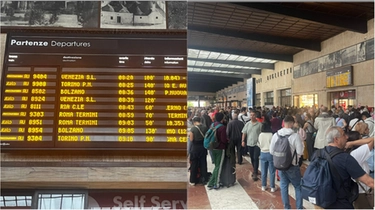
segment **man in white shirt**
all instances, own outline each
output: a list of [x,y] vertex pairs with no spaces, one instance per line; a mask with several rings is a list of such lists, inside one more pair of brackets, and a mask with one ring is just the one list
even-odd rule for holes
[[[370,172],[370,168],[367,161],[369,159],[374,146],[374,137],[370,137],[370,138],[363,139],[355,141],[349,141],[349,138],[348,141],[345,147],[348,148],[355,146],[360,146],[354,150],[350,152],[350,155],[355,158],[358,163],[366,173],[367,174],[371,173]],[[366,202],[361,202],[361,199],[356,199],[358,200],[354,201],[353,205],[356,209],[360,209],[367,208],[365,209],[373,208],[372,206],[368,206]],[[358,182],[359,186],[359,192],[360,196],[366,196],[360,194],[365,194],[364,190],[368,191],[370,188],[362,182]]]

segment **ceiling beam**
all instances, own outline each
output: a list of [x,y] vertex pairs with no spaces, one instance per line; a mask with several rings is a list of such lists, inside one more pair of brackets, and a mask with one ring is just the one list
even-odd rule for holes
[[188,92],[194,91],[195,92],[206,92],[215,93],[220,90],[224,89],[226,87],[216,86],[211,86],[207,87],[200,84],[191,84],[193,85],[188,85]]
[[201,25],[188,24],[188,30],[192,30],[202,32],[231,37],[240,38],[248,40],[252,40],[269,43],[286,46],[290,46],[304,49],[316,51],[320,51],[321,49],[320,41],[305,39],[293,38],[277,36],[258,33],[253,33],[236,30],[216,27],[209,27]]
[[255,62],[237,61],[233,61],[223,60],[213,59],[195,58],[188,57],[188,60],[198,61],[207,62],[218,63],[223,64],[234,65],[250,67],[254,67],[262,69],[274,69],[274,64],[272,63],[265,63]]
[[219,82],[203,80],[190,80],[192,81],[188,81],[188,92],[196,91],[203,92],[216,92],[223,89],[231,86],[235,84],[237,84],[238,81],[228,82],[228,80],[225,84],[225,82]]
[[291,54],[282,54],[266,53],[256,52],[254,51],[238,50],[224,48],[206,47],[198,45],[189,45],[188,43],[188,48],[191,49],[202,50],[215,52],[231,54],[260,58],[276,60],[289,62],[293,62],[293,55]]
[[[196,68],[212,70],[225,71],[235,72],[251,74],[261,74],[261,69],[240,69],[234,68],[218,67],[200,66],[191,66],[189,65],[186,67],[191,68]],[[215,74],[219,72],[217,72],[210,72],[208,73]],[[232,74],[230,73],[222,73],[225,74]],[[237,75],[236,73],[235,75]]]
[[[226,73],[208,72],[196,72],[188,71],[188,80],[190,76],[190,75],[194,74],[201,75],[206,75],[211,76],[207,79],[211,80],[218,80],[214,78],[210,78],[213,76],[218,76],[222,77],[222,81],[228,80],[228,78],[250,78],[251,76],[251,74],[230,74]],[[205,78],[206,81],[207,78]]]
[[325,14],[314,11],[299,9],[299,8],[283,6],[279,4],[267,3],[250,3],[238,2],[234,4],[246,7],[248,8],[252,8],[283,15],[311,21],[334,26],[346,29],[351,31],[363,33],[367,33],[368,29],[367,28],[367,20],[353,17],[347,17],[339,16],[331,14]]

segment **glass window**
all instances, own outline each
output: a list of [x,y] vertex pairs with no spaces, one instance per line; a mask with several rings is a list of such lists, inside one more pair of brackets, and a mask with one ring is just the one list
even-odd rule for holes
[[0,196],[0,207],[2,208],[6,207],[23,208],[31,208],[31,206],[32,196],[15,196],[9,195],[11,196]]
[[85,200],[86,196],[85,193],[39,193],[37,199],[37,209],[84,209],[85,207]]
[[256,97],[255,106],[260,106],[261,102],[261,94],[259,93],[260,94],[256,94]]
[[283,89],[285,90],[280,90],[280,95],[279,99],[280,103],[280,106],[284,106],[286,105],[290,106],[291,104],[291,89]]
[[264,105],[273,105],[273,100],[274,96],[273,91],[269,91],[271,92],[266,92],[265,94],[265,98],[264,102],[265,101]]

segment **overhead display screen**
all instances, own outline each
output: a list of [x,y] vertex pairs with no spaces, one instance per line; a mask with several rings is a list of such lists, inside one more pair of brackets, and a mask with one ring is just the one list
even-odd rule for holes
[[1,97],[1,148],[78,148],[139,149],[177,149],[186,150],[187,88],[186,36],[146,35],[114,37],[110,36],[94,37],[43,35],[16,35],[8,34],[7,46],[2,76]]
[[329,88],[345,86],[353,85],[352,72],[352,66],[346,66],[340,68],[328,71],[327,70],[326,77],[326,87]]

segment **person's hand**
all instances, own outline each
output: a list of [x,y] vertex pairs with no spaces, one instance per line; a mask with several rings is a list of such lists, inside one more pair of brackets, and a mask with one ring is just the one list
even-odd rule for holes
[[348,149],[353,147],[352,142],[346,142],[345,149]]
[[245,147],[245,142],[243,141],[241,145],[243,146],[241,147]]

